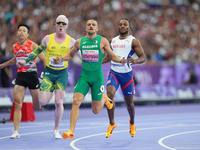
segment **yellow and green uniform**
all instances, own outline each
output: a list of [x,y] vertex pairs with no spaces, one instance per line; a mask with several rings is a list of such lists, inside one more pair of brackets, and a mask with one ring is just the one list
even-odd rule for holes
[[81,37],[80,47],[82,58],[82,71],[79,79],[75,88],[74,93],[78,93],[77,92],[81,93],[85,96],[88,92],[90,87],[91,87],[91,90],[92,100],[99,101],[101,101],[103,92],[104,90],[104,78],[102,70],[102,62],[104,54],[102,52],[100,46],[102,36],[97,35],[95,38],[91,39],[87,38],[86,36],[82,38]]
[[[40,90],[43,91],[52,92],[56,89],[61,89],[59,90],[65,91],[67,86],[68,76],[68,68],[67,70],[68,65],[68,61],[62,62],[58,64],[54,64],[53,59],[58,56],[59,57],[61,57],[69,53],[70,45],[70,41],[71,37],[68,35],[63,43],[59,44],[55,41],[55,37],[54,39],[55,34],[54,33],[49,35],[49,42],[47,46],[46,53],[46,66],[42,83],[41,82]],[[30,54],[26,60],[25,59],[26,63],[35,58],[45,49],[42,45],[41,43],[40,46]]]

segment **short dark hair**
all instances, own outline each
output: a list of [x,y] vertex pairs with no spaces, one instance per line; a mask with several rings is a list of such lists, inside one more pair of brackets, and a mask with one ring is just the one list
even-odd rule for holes
[[28,34],[30,29],[30,27],[26,24],[22,23],[18,25],[17,30],[22,26],[26,27],[28,30]]

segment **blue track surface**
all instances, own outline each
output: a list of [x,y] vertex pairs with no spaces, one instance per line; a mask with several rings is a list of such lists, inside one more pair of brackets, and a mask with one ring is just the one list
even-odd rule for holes
[[[35,122],[22,122],[20,125],[20,130],[21,138],[13,140],[8,138],[12,134],[13,122],[8,122],[5,124],[0,124],[0,149],[3,150],[34,150],[38,149],[45,150],[86,150],[163,150],[167,149],[172,150],[200,150],[200,104],[183,104],[181,105],[169,105],[147,106],[136,106],[136,116],[135,121],[137,133],[133,139],[129,134],[129,119],[126,107],[117,107],[115,111],[115,120],[118,125],[114,131],[112,137],[108,138],[105,138],[105,134],[109,123],[108,122],[107,112],[105,108],[97,115],[92,114],[91,108],[84,109],[80,109],[80,115],[77,123],[74,140],[65,139],[57,140],[53,138],[54,116],[53,111],[39,111],[35,112],[36,120]],[[69,122],[70,110],[65,110],[63,118],[60,127],[60,133],[69,129]],[[0,113],[0,118],[9,118],[9,113]]]

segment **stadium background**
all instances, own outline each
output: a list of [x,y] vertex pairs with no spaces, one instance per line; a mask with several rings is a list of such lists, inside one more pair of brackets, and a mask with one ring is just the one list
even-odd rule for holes
[[[130,24],[134,31],[133,35],[141,42],[147,56],[147,60],[146,64],[133,66],[136,83],[136,88],[135,103],[142,104],[166,103],[195,102],[199,103],[200,95],[200,17],[200,0],[111,0],[57,0],[50,0],[46,1],[40,0],[2,0],[0,3],[0,24],[1,28],[0,33],[0,63],[13,57],[12,46],[17,40],[16,35],[17,25],[22,22],[26,23],[31,27],[30,38],[38,44],[45,35],[55,31],[54,24],[55,19],[59,14],[63,14],[67,16],[69,20],[69,26],[67,33],[76,39],[85,35],[85,23],[87,19],[93,18],[97,20],[99,24],[99,34],[105,37],[109,40],[118,34],[117,26],[120,18],[129,18]],[[74,58],[69,65],[69,81],[66,95],[64,100],[64,104],[71,104],[73,91],[75,85],[80,73],[81,66],[79,58]],[[12,106],[12,96],[13,86],[11,82],[16,76],[16,66],[10,66],[13,75],[10,81],[10,88],[3,88],[0,81],[0,106]],[[106,82],[110,66],[110,63],[102,65]],[[117,91],[115,99],[118,103],[123,103],[123,97],[121,91]],[[188,83],[188,79],[195,76],[198,79],[196,83]],[[38,70],[39,74],[43,71],[42,64],[38,60]],[[28,91],[24,101],[32,101]],[[90,92],[85,98],[84,103],[90,102]],[[49,104],[53,104],[53,100]]]

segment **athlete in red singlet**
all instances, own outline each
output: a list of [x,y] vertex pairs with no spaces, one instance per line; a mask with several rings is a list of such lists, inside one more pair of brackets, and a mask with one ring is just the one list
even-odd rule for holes
[[[32,98],[34,109],[38,109],[40,108],[39,101],[39,83],[36,65],[36,58],[34,61],[27,63],[24,67],[20,68],[18,68],[17,73],[13,94],[14,102],[15,102],[14,121],[14,131],[12,135],[10,137],[11,139],[15,139],[20,137],[19,130],[19,126],[21,118],[21,111],[22,105],[26,91],[26,87],[28,87],[30,91]],[[13,44],[13,50],[15,57],[14,57],[8,61],[2,64],[0,64],[0,69],[4,68],[4,67],[16,64],[17,61],[23,60],[28,57],[28,56],[32,51],[38,47],[38,45],[32,41],[28,39],[29,33],[29,28],[28,26],[24,24],[19,24],[17,32],[17,36],[19,40],[17,43]],[[45,68],[45,57],[43,53],[42,52],[39,56],[40,60],[42,60]]]

